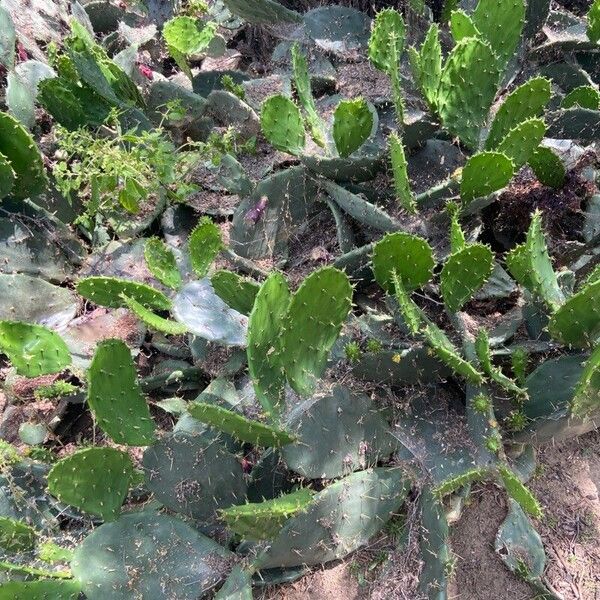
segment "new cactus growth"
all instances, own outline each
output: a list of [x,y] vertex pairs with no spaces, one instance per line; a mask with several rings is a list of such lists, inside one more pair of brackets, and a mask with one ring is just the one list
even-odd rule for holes
[[219,270],[214,273],[211,277],[211,284],[216,294],[230,307],[244,315],[250,315],[258,292],[260,287],[256,282],[242,277],[233,271]]
[[220,229],[210,218],[204,217],[197,225],[191,233],[188,239],[188,247],[192,268],[199,279],[205,277],[211,265],[216,257],[223,247]]
[[411,189],[407,171],[407,162],[402,141],[397,134],[393,133],[389,135],[390,157],[395,190],[397,198],[403,207],[410,213],[416,213],[417,209],[416,205],[415,196]]
[[303,120],[300,111],[293,101],[280,95],[268,98],[263,104],[261,110],[261,124],[263,133],[269,142],[277,149],[297,156],[303,153],[305,142],[305,134]]
[[462,171],[462,175],[460,187],[460,194],[462,202],[466,205],[477,198],[486,196],[506,186],[514,174],[515,166],[512,160],[507,156],[499,152],[485,151],[470,157]]
[[91,514],[100,516],[104,521],[113,521],[118,518],[122,504],[128,493],[133,474],[133,465],[127,453],[111,448],[94,447],[81,450],[56,463],[48,475],[48,491],[62,501]]
[[144,247],[144,257],[147,265],[152,274],[163,284],[172,289],[177,290],[181,285],[182,280],[181,275],[177,266],[175,256],[172,250],[159,238],[154,237],[147,240]]
[[142,283],[114,277],[94,276],[80,280],[77,284],[77,292],[85,298],[98,305],[113,308],[118,308],[125,305],[123,295],[134,299],[148,309],[167,310],[171,309],[171,302],[162,292]]
[[353,100],[343,101],[339,103],[334,113],[333,136],[339,155],[344,158],[350,156],[354,151],[358,150],[369,137],[372,131],[374,121],[372,112],[365,100],[360,98]]
[[136,371],[129,348],[120,340],[113,339],[101,342],[98,346],[89,370],[88,403],[96,418],[99,425],[116,443],[137,446],[145,446],[153,441],[155,428],[145,399],[139,387]]

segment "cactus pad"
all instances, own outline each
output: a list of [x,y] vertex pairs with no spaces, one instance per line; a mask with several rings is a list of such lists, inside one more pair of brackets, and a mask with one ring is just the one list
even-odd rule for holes
[[600,346],[597,346],[590,357],[586,362],[580,379],[577,385],[571,405],[571,413],[577,417],[584,418],[588,417],[595,412],[600,404]]
[[499,66],[503,70],[515,53],[520,39],[525,21],[526,6],[524,0],[479,0],[477,5],[472,15],[473,25],[490,44],[499,61]]
[[176,321],[164,318],[154,313],[138,302],[134,299],[130,298],[123,294],[122,298],[127,308],[133,312],[146,326],[153,330],[172,335],[182,335],[188,331],[187,326]]
[[113,339],[99,342],[88,373],[88,403],[96,418],[99,426],[117,443],[135,446],[144,446],[153,442],[155,428],[145,399],[138,385],[135,367],[129,348],[121,340]]
[[421,321],[421,313],[419,308],[410,297],[406,290],[400,277],[396,271],[394,271],[392,276],[396,300],[397,300],[399,309],[405,324],[412,335],[417,335],[420,329]]
[[162,284],[172,289],[177,290],[181,285],[181,275],[177,266],[175,256],[172,250],[159,238],[154,237],[149,239],[145,242],[144,249],[144,257],[149,270]]
[[269,447],[280,447],[295,441],[295,437],[286,432],[247,418],[240,414],[214,404],[202,402],[194,402],[189,405],[188,412],[195,419],[230,435],[238,440],[258,446]]
[[399,60],[404,48],[406,33],[406,27],[402,15],[397,10],[391,9],[384,9],[377,13],[375,20],[372,25],[371,37],[369,41],[368,54],[370,60],[376,68],[386,73],[391,76],[393,71],[399,69]]
[[465,38],[456,45],[448,57],[442,71],[437,99],[437,109],[445,128],[453,135],[457,136],[470,150],[478,147],[481,129],[485,122],[496,93],[500,75],[497,64],[497,60],[490,45],[478,38]]
[[228,306],[244,315],[249,315],[252,309],[260,286],[255,281],[244,278],[234,272],[226,270],[218,270],[211,277],[211,283],[215,292]]
[[339,103],[334,113],[333,136],[340,157],[346,158],[361,147],[365,141],[369,138],[372,132],[374,121],[372,112],[367,103],[363,98],[352,100],[345,100]]
[[369,398],[365,395],[354,393],[342,386],[335,386],[331,392],[325,395],[317,395],[295,406],[290,412],[286,420],[286,428],[297,436],[299,442],[284,447],[281,452],[288,467],[304,477],[313,478],[335,478],[355,470],[374,466],[378,460],[385,460],[393,452],[393,439],[389,432],[389,426],[381,411],[376,410]]
[[593,110],[598,110],[600,107],[600,92],[595,88],[591,86],[580,86],[570,91],[561,102],[561,108],[566,109],[576,106]]
[[556,189],[561,188],[565,182],[566,170],[560,158],[554,151],[547,147],[541,146],[528,158],[528,164],[534,172],[540,183]]
[[78,581],[65,580],[41,579],[33,581],[9,581],[5,582],[0,585],[0,600],[76,600],[80,597],[81,587]]
[[191,333],[206,340],[232,346],[245,346],[248,318],[229,307],[214,291],[208,279],[190,282],[184,286],[174,300],[172,312],[177,321],[185,325]]
[[442,71],[442,54],[439,36],[439,26],[434,22],[430,27],[418,53],[412,46],[409,50],[409,55],[413,72],[425,99],[431,108],[436,108],[438,101],[438,93]]
[[584,347],[591,346],[598,342],[600,334],[600,279],[585,287],[565,302],[551,317],[548,328],[551,336],[566,344],[576,347]]
[[461,309],[485,283],[491,275],[494,265],[493,253],[487,246],[480,244],[475,244],[464,247],[450,256],[442,268],[440,289],[444,303],[450,312],[455,312]]
[[224,521],[233,532],[245,539],[258,541],[271,539],[276,536],[287,520],[292,516],[305,509],[313,499],[313,492],[307,488],[302,489],[283,495],[271,500],[267,500],[259,503],[251,503],[233,506],[219,511],[220,518]]
[[266,139],[278,150],[297,156],[303,154],[305,143],[305,134],[303,120],[300,111],[293,101],[283,95],[278,95],[268,98],[262,105],[260,118],[263,133]]
[[285,378],[282,355],[279,346],[279,342],[282,331],[282,326],[290,301],[290,292],[284,276],[278,273],[273,273],[263,284],[258,293],[249,319],[247,356],[249,373],[252,380],[257,398],[266,413],[271,416],[275,416],[280,412],[284,394]]
[[390,151],[390,156],[396,196],[400,203],[408,213],[416,213],[416,205],[415,196],[411,189],[407,171],[407,162],[402,141],[396,133],[391,133],[388,139]]
[[90,534],[76,550],[71,566],[74,576],[81,584],[86,597],[90,600],[129,600],[133,597],[146,598],[176,598],[180,600],[196,600],[225,578],[233,560],[233,555],[215,542],[176,518],[151,512],[137,512],[121,516],[117,521],[103,525]]
[[471,18],[462,10],[456,10],[452,12],[450,19],[450,28],[454,41],[458,42],[464,38],[473,37],[478,37],[481,35],[474,24]]
[[400,469],[378,468],[352,474],[328,486],[316,495],[305,511],[289,519],[272,543],[256,559],[255,566],[259,568],[290,567],[304,564],[310,566],[344,557],[363,545],[384,526],[392,514],[398,510],[403,503],[410,486]]
[[0,199],[1,199],[10,194],[14,186],[16,179],[16,175],[9,161],[4,155],[0,153]]
[[300,395],[311,395],[326,366],[328,354],[339,335],[342,325],[350,311],[352,299],[352,287],[346,274],[333,267],[325,267],[314,272],[306,278],[292,298],[283,324],[282,357],[286,374],[291,387]]
[[402,232],[395,232],[387,235],[375,245],[373,249],[372,264],[373,272],[377,281],[388,293],[392,294],[396,291],[393,282],[393,274],[394,270],[400,277],[404,287],[409,293],[423,286],[431,279],[435,263],[432,250],[427,241],[414,235]]
[[504,486],[509,496],[519,504],[523,510],[535,518],[541,518],[543,514],[540,504],[530,491],[524,486],[515,473],[504,465],[500,465],[498,468]]
[[460,193],[462,202],[466,204],[477,198],[483,197],[506,186],[514,174],[514,164],[512,160],[503,154],[496,152],[485,151],[470,157],[463,169],[462,174]]
[[541,213],[537,210],[532,218],[525,243],[516,247],[507,255],[506,262],[509,270],[515,279],[532,293],[543,299],[549,307],[555,310],[564,302],[564,296],[559,286],[556,274],[553,269],[542,228]]
[[48,475],[48,490],[61,501],[91,514],[100,516],[104,521],[112,521],[118,518],[122,504],[128,492],[133,473],[133,465],[128,454],[117,449],[105,447],[94,447],[78,451],[56,463]]
[[440,360],[450,367],[456,373],[464,377],[471,383],[477,385],[481,385],[484,381],[484,376],[469,362],[459,355],[457,350],[442,330],[433,324],[429,324],[422,332],[426,340]]
[[281,22],[299,22],[303,19],[300,14],[284,7],[274,0],[223,0],[224,5],[235,15],[240,17],[249,23],[258,24],[277,24]]
[[539,116],[550,99],[551,93],[551,85],[548,79],[541,77],[537,77],[529,80],[518,87],[508,95],[498,110],[493,120],[485,145],[486,150],[494,150],[508,133],[523,121]]
[[148,488],[158,500],[171,510],[202,520],[212,519],[217,509],[224,508],[244,502],[246,487],[241,465],[236,458],[223,447],[219,441],[207,436],[177,432],[167,435],[145,450],[143,464]]
[[600,40],[600,0],[594,0],[588,12],[587,17],[588,24],[587,29],[587,35],[589,40],[593,43],[598,43]]
[[125,305],[122,294],[134,299],[146,308],[158,310],[170,310],[171,302],[162,292],[144,284],[114,277],[98,276],[93,276],[80,280],[77,284],[77,292],[85,298],[98,305],[113,308],[118,308]]
[[169,48],[173,48],[179,53],[185,55],[197,54],[206,50],[214,36],[217,28],[217,24],[213,22],[209,22],[203,23],[199,20],[188,16],[177,16],[165,23],[162,32],[164,38]]
[[538,147],[540,143],[543,139],[546,131],[546,127],[543,120],[537,118],[533,118],[524,121],[511,130],[507,134],[497,147],[497,151],[505,155],[513,161],[516,169],[518,169],[526,163]]
[[34,140],[24,127],[13,116],[0,111],[0,152],[9,162],[16,176],[12,190],[12,196],[20,199],[37,196],[44,191],[48,183],[41,154]]
[[35,529],[22,521],[3,516],[0,516],[0,549],[10,553],[16,553],[30,551],[35,547],[37,536]]
[[208,217],[203,217],[191,233],[188,239],[188,248],[191,264],[194,271],[198,278],[205,277],[211,265],[223,247],[223,244],[219,227]]
[[41,375],[51,374],[60,372],[71,364],[71,356],[65,343],[59,335],[44,326],[15,321],[0,321],[0,352],[6,354],[16,369],[18,374],[27,377],[37,377]]

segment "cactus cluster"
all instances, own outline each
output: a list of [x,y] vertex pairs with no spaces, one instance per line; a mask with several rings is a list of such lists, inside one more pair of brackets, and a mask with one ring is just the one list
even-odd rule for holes
[[[543,598],[555,598],[544,577],[546,552],[533,524],[544,517],[543,503],[526,486],[535,468],[535,446],[592,431],[600,416],[600,176],[594,154],[600,126],[598,55],[600,4],[595,0],[585,18],[566,13],[557,3],[492,0],[444,4],[416,2],[366,13],[330,2],[302,13],[298,3],[261,0],[171,3],[149,0],[134,9],[111,0],[73,3],[70,31],[41,49],[13,24],[11,9],[0,8],[0,63],[7,72],[6,112],[0,112],[0,356],[5,412],[0,430],[11,442],[0,442],[0,598],[250,600],[255,586],[295,580],[309,567],[344,558],[375,539],[389,538],[399,526],[417,541],[422,567],[408,596],[446,600],[452,588],[452,524],[481,482],[493,482],[507,497],[508,512],[495,541],[500,560]],[[256,36],[267,32],[273,58],[247,68]]]

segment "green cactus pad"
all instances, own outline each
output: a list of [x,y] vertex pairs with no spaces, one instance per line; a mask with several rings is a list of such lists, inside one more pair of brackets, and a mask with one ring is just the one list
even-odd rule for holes
[[173,252],[163,241],[156,237],[148,239],[145,243],[144,248],[144,257],[149,270],[162,284],[172,289],[177,290],[181,285],[182,278],[176,263],[175,256]]
[[297,12],[287,9],[277,2],[273,0],[223,0],[224,5],[235,15],[250,23],[257,24],[277,24],[281,22],[302,22],[302,16]]
[[132,298],[130,298],[123,294],[122,297],[125,306],[135,314],[146,326],[153,330],[172,335],[182,335],[188,331],[187,326],[176,321],[164,318],[154,313]]
[[515,53],[520,39],[525,21],[526,6],[524,0],[479,0],[477,5],[472,15],[473,25],[490,44],[499,61],[499,66],[503,70]]
[[440,276],[440,289],[444,303],[450,312],[455,312],[461,309],[465,303],[472,299],[475,293],[483,286],[490,276],[494,267],[494,259],[492,251],[487,246],[480,244],[472,244],[452,254],[445,263]]
[[506,264],[512,276],[524,287],[534,294],[542,298],[549,307],[555,310],[564,302],[564,296],[560,287],[549,256],[542,227],[541,212],[536,211],[532,218],[525,243],[516,247],[507,255]]
[[551,336],[565,344],[582,348],[594,345],[600,335],[600,279],[584,287],[584,288],[568,300],[552,315],[548,327]]
[[472,19],[462,10],[457,10],[452,12],[450,20],[450,28],[454,41],[458,42],[464,38],[473,37],[478,37],[481,35],[474,24]]
[[226,581],[214,597],[214,600],[253,600],[252,583],[252,569],[246,569],[241,565],[235,565],[229,574]]
[[71,355],[64,341],[58,334],[43,326],[15,321],[0,321],[0,352],[7,355],[19,375],[31,378],[60,372],[71,364]]
[[593,43],[598,43],[600,40],[600,0],[594,0],[588,12],[587,17],[588,24],[587,29],[587,35],[589,40]]
[[449,201],[446,205],[446,211],[450,218],[450,241],[451,253],[457,252],[465,248],[466,244],[466,238],[460,224],[460,213],[461,207],[457,202]]
[[577,417],[584,419],[595,412],[600,404],[600,346],[597,346],[590,357],[586,362],[580,379],[577,385],[574,396],[571,402],[571,414]]
[[241,465],[234,455],[227,451],[219,441],[210,436],[176,432],[165,436],[145,450],[143,461],[147,487],[161,503],[171,510],[202,520],[213,519],[216,509],[225,508],[243,502],[246,494],[246,486]]
[[568,93],[561,102],[561,108],[566,109],[576,106],[592,110],[598,110],[600,107],[600,92],[595,88],[591,86],[579,86]]
[[416,205],[415,196],[411,189],[407,171],[407,162],[402,141],[396,133],[391,133],[388,139],[390,152],[390,156],[396,196],[398,200],[407,212],[415,214],[417,210]]
[[257,558],[254,565],[258,568],[289,567],[300,565],[315,565],[344,557],[368,542],[370,538],[378,532],[403,503],[411,486],[399,468],[378,468],[352,474],[328,486],[316,495],[306,510],[288,520],[273,542]]
[[114,442],[133,446],[144,446],[153,442],[155,428],[145,399],[139,387],[134,363],[129,349],[123,341],[116,339],[99,342],[88,372],[88,404],[94,414],[101,429],[111,437]]
[[326,138],[324,132],[324,125],[318,113],[312,92],[308,64],[306,57],[300,49],[298,44],[294,43],[291,48],[292,63],[294,78],[294,83],[299,101],[306,114],[306,122],[310,130],[311,136],[317,145],[323,148],[326,146]]
[[214,291],[208,278],[186,284],[175,298],[172,312],[177,321],[185,325],[191,333],[203,339],[229,346],[245,346],[248,319],[244,315],[229,307]]
[[440,360],[450,367],[456,373],[464,377],[469,382],[475,385],[481,385],[484,381],[484,376],[467,361],[459,355],[458,351],[442,330],[430,323],[422,332],[426,340]]
[[164,38],[169,48],[173,48],[184,56],[201,53],[207,49],[216,32],[217,24],[213,22],[208,22],[204,23],[197,19],[187,16],[177,16],[165,23],[162,32]]
[[0,6],[0,64],[4,65],[9,70],[13,69],[15,61],[15,47],[17,35],[11,14],[4,8]]
[[514,175],[514,163],[509,157],[498,152],[484,151],[469,158],[463,169],[460,190],[461,200],[466,204],[477,198],[486,196],[506,186]]
[[361,147],[366,140],[370,137],[373,127],[374,122],[373,115],[366,101],[361,98],[353,100],[344,100],[339,103],[334,113],[333,136],[338,153],[341,157],[346,158]]
[[377,14],[372,26],[371,36],[369,41],[368,54],[370,60],[376,68],[386,73],[391,76],[393,71],[399,68],[400,57],[403,52],[406,34],[406,27],[402,15],[397,10],[391,9],[384,9],[377,13]]
[[395,295],[401,315],[408,329],[412,335],[417,335],[420,329],[421,321],[421,313],[419,308],[410,297],[406,290],[400,277],[395,270],[392,275],[392,278],[395,291]]
[[338,477],[358,469],[374,466],[380,460],[384,460],[392,453],[394,446],[388,423],[381,411],[377,410],[366,395],[355,393],[342,386],[335,386],[331,392],[325,395],[316,395],[292,408],[286,420],[286,428],[297,436],[299,442],[284,447],[281,452],[288,467],[304,477],[317,479]]
[[118,518],[124,500],[129,490],[133,473],[133,465],[128,453],[112,448],[95,447],[81,450],[61,460],[55,464],[48,475],[48,491],[63,502],[91,514],[100,516],[104,521],[112,521]]
[[7,157],[0,153],[0,199],[1,199],[10,194],[14,186],[16,179],[16,175]]
[[510,131],[504,138],[497,147],[497,151],[505,155],[512,160],[516,169],[524,165],[539,146],[544,137],[546,130],[546,126],[543,120],[536,118],[532,118],[522,122]]
[[430,27],[418,53],[412,46],[409,50],[409,56],[413,72],[425,99],[431,108],[436,109],[438,101],[438,93],[442,72],[442,54],[439,36],[439,26],[434,22]]
[[267,500],[259,503],[251,503],[234,506],[219,511],[220,517],[233,532],[245,539],[257,541],[271,539],[277,535],[287,520],[299,512],[306,509],[313,497],[313,491],[307,488],[302,489],[283,495],[271,500]]
[[300,395],[311,395],[326,366],[328,355],[340,332],[342,325],[351,309],[352,297],[352,287],[346,274],[333,267],[325,267],[314,272],[306,278],[292,298],[283,324],[282,357],[287,378],[291,387]]
[[425,285],[431,279],[435,263],[432,249],[425,239],[403,232],[395,232],[387,235],[374,245],[372,263],[373,272],[376,280],[388,293],[394,294],[393,274],[394,270],[401,278],[404,288],[409,293]]
[[265,137],[276,149],[297,156],[303,154],[305,143],[305,134],[303,120],[300,111],[293,101],[283,95],[278,95],[268,98],[262,105],[260,118],[262,130]]
[[192,268],[199,279],[205,277],[210,267],[217,256],[223,248],[223,244],[219,227],[208,217],[203,217],[191,233],[188,239],[188,249]]
[[517,383],[508,377],[498,368],[493,365],[491,355],[489,337],[487,331],[482,328],[478,333],[475,344],[476,353],[482,369],[487,376],[506,390],[514,394],[521,400],[526,400],[528,397],[527,391],[517,385]]
[[34,581],[10,581],[0,584],[0,600],[79,600],[81,589],[81,585],[77,581],[43,579]]
[[551,93],[551,81],[542,77],[537,77],[529,80],[518,87],[508,95],[498,110],[493,120],[485,145],[486,150],[494,150],[507,134],[523,121],[539,116],[550,99]]
[[218,270],[211,277],[211,284],[216,294],[231,308],[244,315],[249,315],[254,305],[255,299],[260,287],[255,281],[244,278],[234,272],[226,270]]
[[193,402],[188,407],[188,413],[197,420],[225,433],[229,434],[237,440],[265,447],[281,447],[295,441],[295,437],[287,432],[247,418],[240,414],[213,404],[201,402]]
[[35,142],[27,130],[21,125],[17,119],[6,113],[0,111],[0,152],[9,162],[16,176],[12,190],[12,195],[16,198],[20,199],[37,196],[45,190],[48,182],[45,172],[42,156]]
[[[437,99],[437,109],[445,128],[453,135],[457,136],[469,149],[477,149],[479,142],[481,129],[485,122],[497,90],[500,75],[497,64],[497,59],[490,45],[478,38],[465,38],[456,45],[448,57],[442,71]],[[465,73],[469,74],[466,80]]]
[[122,516],[115,522],[104,524],[91,533],[76,550],[71,566],[75,579],[80,583],[87,600],[130,600],[134,598],[196,600],[224,579],[234,559],[234,555],[224,548],[177,518],[152,512],[136,512]]
[[498,468],[502,481],[509,496],[519,504],[523,510],[535,518],[541,518],[543,514],[540,504],[530,491],[526,488],[516,475],[507,466],[501,465]]
[[278,273],[272,273],[261,287],[258,293],[249,319],[247,356],[249,373],[252,380],[257,398],[266,413],[271,416],[277,416],[281,411],[281,405],[284,398],[285,376],[283,365],[283,358],[279,347],[283,321],[286,315],[290,300],[290,292],[284,276]]
[[118,308],[125,305],[122,295],[132,298],[148,309],[167,310],[171,309],[171,302],[162,292],[142,283],[114,277],[98,276],[93,276],[78,281],[76,288],[78,293],[95,304],[111,308]]
[[37,538],[37,534],[34,528],[22,521],[3,516],[0,516],[0,549],[9,553],[13,553],[26,552],[32,550],[35,546]]
[[534,172],[540,183],[559,190],[564,184],[566,176],[566,170],[560,158],[554,151],[547,147],[539,146],[535,151],[528,159],[528,164]]

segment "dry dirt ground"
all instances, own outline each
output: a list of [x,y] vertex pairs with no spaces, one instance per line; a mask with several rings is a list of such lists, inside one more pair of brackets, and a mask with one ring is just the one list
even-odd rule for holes
[[[534,477],[529,484],[544,508],[544,517],[535,524],[542,537],[547,555],[545,581],[566,600],[600,600],[600,430],[570,441],[538,449],[538,466]],[[532,600],[540,598],[530,586],[508,571],[494,551],[494,540],[499,526],[506,516],[507,504],[503,492],[492,484],[475,488],[459,522],[452,527],[451,538],[455,562],[453,579],[449,592],[449,600]],[[404,554],[391,552],[388,563],[376,569],[372,567],[377,551],[370,549],[312,572],[296,582],[270,589],[256,589],[255,598],[262,600],[418,600],[419,596],[413,586],[419,566],[413,549],[408,561]],[[378,546],[386,549],[385,541]]]

